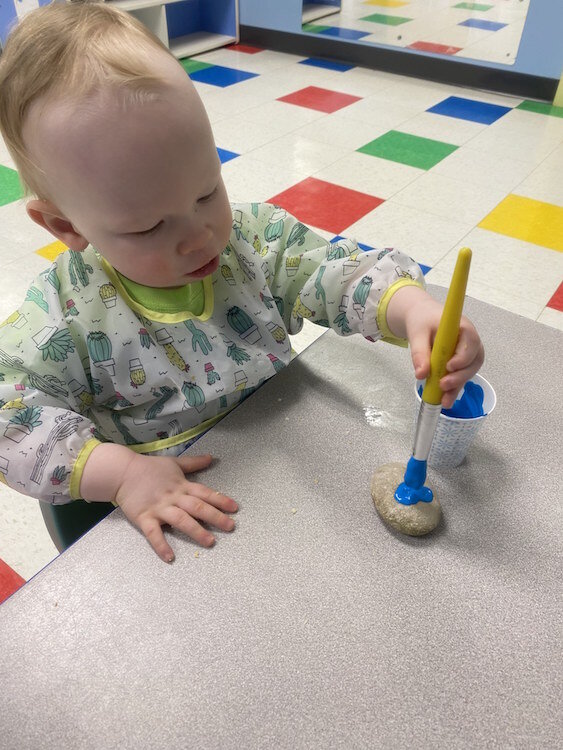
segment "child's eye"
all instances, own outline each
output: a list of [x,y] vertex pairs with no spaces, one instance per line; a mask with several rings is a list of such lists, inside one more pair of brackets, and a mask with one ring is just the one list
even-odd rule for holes
[[202,198],[198,199],[198,203],[205,203],[211,200],[216,194],[218,190],[217,186],[212,192],[202,197]]
[[140,236],[146,236],[154,234],[161,226],[164,222],[162,220],[157,223],[157,224],[150,228],[150,229],[134,233]]

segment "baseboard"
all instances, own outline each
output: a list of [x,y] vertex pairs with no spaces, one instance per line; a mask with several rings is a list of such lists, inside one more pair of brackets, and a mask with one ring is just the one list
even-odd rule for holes
[[511,71],[500,70],[463,62],[406,53],[400,50],[385,49],[367,44],[357,44],[316,34],[303,34],[286,32],[240,25],[240,42],[297,55],[322,57],[373,69],[440,82],[552,102],[557,89],[559,80]]

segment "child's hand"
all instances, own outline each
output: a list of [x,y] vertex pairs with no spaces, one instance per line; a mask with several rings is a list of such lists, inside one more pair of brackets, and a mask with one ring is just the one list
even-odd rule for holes
[[201,484],[188,481],[185,474],[198,471],[208,466],[213,458],[209,455],[173,457],[147,456],[135,454],[123,474],[115,499],[129,520],[140,529],[160,558],[168,563],[174,559],[174,553],[164,536],[161,525],[166,524],[179,529],[192,539],[205,547],[213,546],[215,537],[198,522],[204,522],[224,531],[234,530],[235,522],[224,513],[236,513],[238,506],[234,500]]
[[[431,348],[441,317],[443,306],[420,288],[413,286],[406,286],[396,292],[390,300],[387,315],[387,322],[394,335],[406,336],[409,341],[415,374],[418,379],[425,379],[429,373]],[[458,340],[454,354],[447,364],[447,373],[440,381],[440,386],[443,392],[442,405],[446,409],[452,406],[460,389],[480,368],[484,361],[484,349],[476,329],[466,317],[462,315]]]

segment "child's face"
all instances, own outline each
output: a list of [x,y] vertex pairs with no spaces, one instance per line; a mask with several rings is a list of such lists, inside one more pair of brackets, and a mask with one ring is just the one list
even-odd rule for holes
[[157,52],[155,65],[171,84],[153,101],[122,105],[113,94],[100,96],[77,109],[63,103],[32,108],[24,133],[32,153],[45,173],[51,200],[79,234],[96,248],[120,273],[138,283],[156,287],[180,286],[202,278],[218,268],[219,257],[229,238],[232,221],[231,211],[221,174],[221,167],[206,113],[193,85],[181,67],[173,60]]

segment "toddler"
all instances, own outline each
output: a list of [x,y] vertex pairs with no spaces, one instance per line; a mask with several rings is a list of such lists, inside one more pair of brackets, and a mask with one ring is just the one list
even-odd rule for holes
[[[70,248],[32,282],[23,305],[0,326],[0,476],[11,488],[49,503],[62,504],[77,499],[114,502],[143,533],[162,560],[171,561],[174,554],[160,527],[169,523],[205,547],[215,542],[209,526],[228,531],[234,528],[235,500],[185,476],[208,467],[212,456],[180,455],[190,443],[291,360],[289,334],[299,332],[305,317],[342,335],[358,333],[371,339],[409,344],[417,378],[428,374],[430,349],[442,309],[425,291],[421,269],[410,257],[393,248],[363,252],[349,239],[330,244],[279,207],[266,204],[229,205],[211,127],[200,99],[184,69],[155,36],[130,15],[103,4],[54,4],[31,11],[12,32],[0,62],[0,129],[30,198],[26,208],[30,217]],[[456,351],[441,382],[444,406],[451,406],[459,389],[483,364],[483,348],[475,328],[464,317]]]

